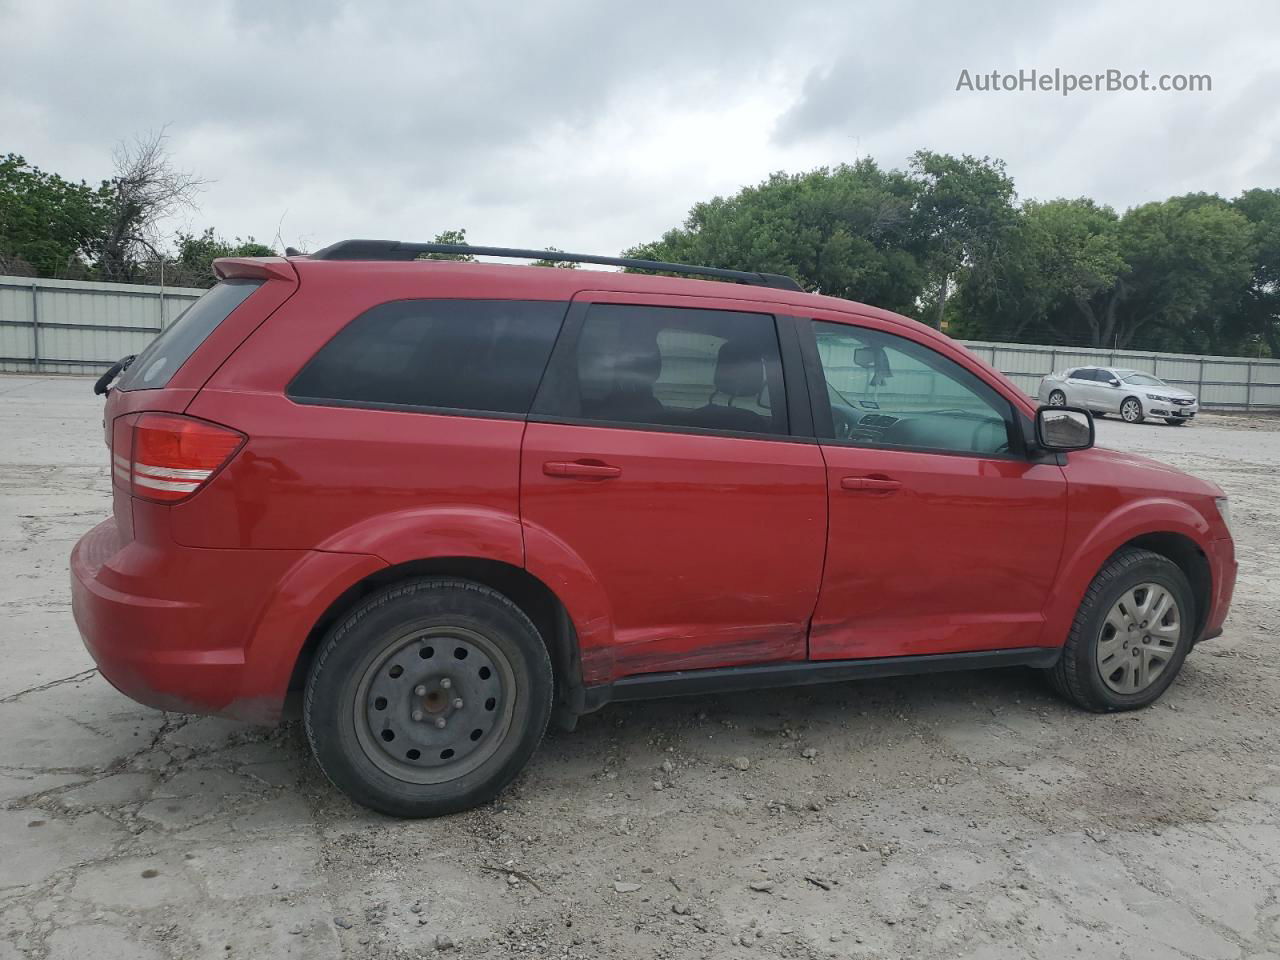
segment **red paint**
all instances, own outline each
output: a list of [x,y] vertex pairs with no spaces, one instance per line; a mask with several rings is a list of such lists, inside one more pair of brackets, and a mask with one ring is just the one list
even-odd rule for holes
[[1097,449],[1070,455],[1066,464],[855,447],[802,438],[768,439],[299,404],[285,397],[285,386],[307,360],[354,316],[382,302],[410,298],[586,299],[744,310],[875,326],[924,343],[973,371],[1028,416],[1035,406],[1001,375],[937,332],[891,313],[826,297],[682,278],[455,263],[318,262],[278,259],[221,261],[222,275],[265,279],[264,285],[209,336],[162,390],[111,391],[103,420],[116,454],[130,461],[139,414],[185,415],[248,438],[197,492],[171,505],[139,499],[119,477],[113,484],[114,517],[84,536],[72,556],[73,607],[86,643],[108,678],[131,697],[163,707],[274,720],[307,635],[345,591],[381,570],[420,559],[477,558],[526,569],[561,600],[577,635],[584,682],[597,684],[632,674],[790,660],[873,657],[1061,644],[1090,579],[1116,548],[1147,533],[1174,533],[1189,539],[1209,560],[1211,601],[1203,630],[1216,631],[1226,614],[1236,573],[1233,546],[1213,504],[1218,488],[1150,461]]

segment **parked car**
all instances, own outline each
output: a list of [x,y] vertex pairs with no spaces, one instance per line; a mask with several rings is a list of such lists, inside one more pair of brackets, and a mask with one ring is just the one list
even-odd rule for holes
[[1167,690],[1194,644],[1220,634],[1237,574],[1226,499],[1219,487],[1133,455],[1093,448],[1093,419],[1083,408],[1037,407],[1008,379],[936,330],[878,308],[806,293],[787,277],[564,254],[546,257],[665,271],[673,276],[414,259],[423,253],[544,256],[539,252],[348,240],[309,256],[217,260],[219,283],[134,360],[102,378],[114,514],[79,540],[71,559],[74,619],[104,676],[129,697],[160,708],[275,722],[295,689],[314,757],[332,782],[363,804],[399,816],[441,815],[489,800],[528,762],[551,719],[570,730],[579,715],[617,701],[984,667],[1027,666],[1043,671],[1062,696],[1093,712],[1142,708]]
[[1125,422],[1140,423],[1147,417],[1162,418],[1171,425],[1184,425],[1198,413],[1198,399],[1196,395],[1182,388],[1171,385],[1150,374],[1128,368],[1078,367],[1051,374],[1041,379],[1038,396],[1042,403],[1057,407],[1072,405],[1088,409],[1096,415],[1119,414]]

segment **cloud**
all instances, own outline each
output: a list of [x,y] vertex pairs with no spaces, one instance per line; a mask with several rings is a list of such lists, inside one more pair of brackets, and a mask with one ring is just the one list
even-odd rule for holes
[[[680,223],[692,203],[758,181],[777,169],[799,170],[871,155],[886,165],[901,165],[916,148],[1002,156],[1025,196],[1092,194],[1119,207],[1190,189],[1231,192],[1280,180],[1275,141],[1278,102],[1268,40],[1280,25],[1280,9],[1269,3],[1226,2],[1181,11],[1094,3],[1055,12],[1027,3],[853,5],[835,0],[780,7],[765,3],[652,3],[640,8],[567,0],[538,4],[211,0],[197,8],[152,2],[107,5],[65,0],[0,1],[0,124],[4,145],[44,168],[92,181],[108,175],[114,142],[168,122],[176,162],[210,180],[199,211],[172,226],[272,239],[318,247],[346,236],[426,237],[462,225],[475,242],[614,252]],[[1213,94],[984,95],[954,91],[959,70],[1015,70],[1023,66],[1212,72]]]

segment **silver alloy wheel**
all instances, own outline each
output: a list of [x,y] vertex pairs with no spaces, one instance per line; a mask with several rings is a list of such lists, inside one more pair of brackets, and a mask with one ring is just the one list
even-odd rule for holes
[[1120,411],[1123,419],[1127,422],[1134,423],[1140,420],[1142,416],[1141,404],[1136,399],[1130,398],[1123,403]]
[[1058,407],[1065,406],[1066,402],[1065,394],[1059,390],[1055,390],[1050,393],[1048,400],[1048,406]]
[[369,760],[388,775],[409,783],[436,784],[454,780],[476,769],[493,755],[506,737],[514,712],[516,687],[514,670],[506,654],[490,639],[470,629],[450,625],[407,630],[368,664],[357,686],[353,707],[356,737]]
[[1115,693],[1130,695],[1143,691],[1158,679],[1174,655],[1181,635],[1181,612],[1174,596],[1166,587],[1149,581],[1128,589],[1115,603],[1106,617],[1096,647],[1096,661],[1102,681]]

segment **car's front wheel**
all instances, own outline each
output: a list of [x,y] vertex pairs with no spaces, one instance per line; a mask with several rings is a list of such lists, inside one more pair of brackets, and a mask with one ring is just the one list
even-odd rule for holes
[[1061,407],[1066,405],[1066,397],[1064,391],[1056,390],[1051,391],[1048,397],[1048,405],[1054,407]]
[[517,775],[541,742],[551,711],[554,684],[548,652],[536,628],[520,609],[499,592],[471,581],[431,578],[400,583],[367,598],[329,632],[312,663],[304,701],[304,725],[317,762],[330,780],[360,804],[397,817],[430,817],[464,810],[489,800]]
[[1120,407],[1120,415],[1125,422],[1132,423],[1140,423],[1145,419],[1140,401],[1134,397],[1129,397],[1124,400]]
[[1195,618],[1194,599],[1188,580],[1180,568],[1166,557],[1144,549],[1126,547],[1115,554],[1094,578],[1080,606],[1058,663],[1047,672],[1053,685],[1067,699],[1088,710],[1102,712],[1126,710],[1146,706],[1159,698],[1174,680],[1192,643]]

